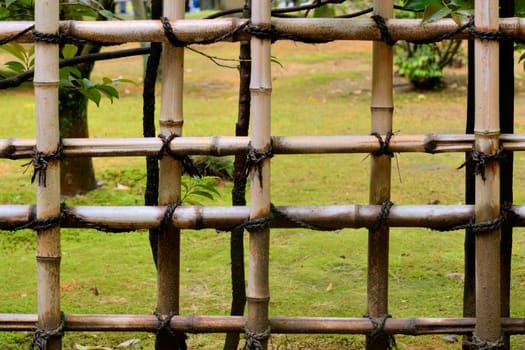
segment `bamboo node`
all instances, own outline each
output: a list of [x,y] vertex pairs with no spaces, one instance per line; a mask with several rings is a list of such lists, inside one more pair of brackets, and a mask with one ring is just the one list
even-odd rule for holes
[[245,337],[246,341],[243,350],[264,350],[262,342],[268,340],[271,334],[271,328],[269,325],[263,332],[259,332],[252,331],[245,327]]
[[56,150],[50,153],[47,153],[38,151],[36,147],[33,150],[33,156],[32,160],[26,163],[21,166],[27,168],[31,165],[33,165],[34,171],[31,180],[33,184],[38,174],[38,186],[46,187],[46,171],[49,163],[52,159],[61,160],[63,157],[62,153],[63,151],[63,145],[61,140],[60,140]]
[[389,350],[397,348],[396,340],[392,334],[387,334],[384,329],[385,328],[386,320],[393,317],[389,314],[386,314],[379,318],[372,317],[368,313],[363,316],[369,319],[373,327],[371,331],[367,336],[372,344],[376,343],[380,344],[386,342],[387,348]]
[[179,135],[172,134],[167,137],[159,133],[159,137],[162,142],[162,146],[158,154],[158,159],[162,158],[164,154],[167,154],[174,159],[180,161],[186,173],[192,177],[197,177],[201,178],[202,176],[191,158],[187,155],[179,155],[172,151],[170,147],[170,143]]
[[35,327],[35,331],[29,348],[31,350],[47,350],[47,344],[48,340],[52,337],[56,337],[57,336],[62,337],[63,335],[65,321],[65,317],[63,312],[61,312],[61,320],[59,325],[55,328],[50,330],[46,330],[39,328],[38,323]]

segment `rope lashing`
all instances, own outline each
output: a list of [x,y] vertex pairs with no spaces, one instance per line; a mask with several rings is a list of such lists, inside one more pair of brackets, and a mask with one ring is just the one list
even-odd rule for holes
[[376,151],[372,153],[374,156],[378,156],[385,155],[392,157],[394,156],[394,152],[390,151],[389,146],[391,139],[394,134],[391,132],[387,132],[386,136],[384,140],[378,132],[372,132],[371,135],[376,137],[379,143],[379,150]]
[[473,333],[471,341],[465,342],[465,345],[473,346],[475,349],[482,350],[494,350],[503,349],[505,348],[505,344],[503,336],[502,336],[495,341],[493,342],[486,341],[481,339],[474,333]]
[[187,155],[181,155],[183,156],[177,154],[171,150],[170,145],[171,141],[179,135],[172,134],[167,137],[161,134],[158,137],[160,138],[163,144],[158,154],[158,158],[161,159],[164,154],[168,154],[172,158],[181,162],[184,169],[189,176],[194,177],[202,177],[198,169],[195,165],[192,159]]
[[506,155],[504,150],[502,146],[499,147],[497,151],[493,154],[487,154],[476,150],[474,145],[468,158],[468,160],[458,167],[458,170],[462,168],[469,162],[474,163],[475,167],[475,175],[481,175],[483,181],[487,180],[486,179],[485,174],[485,169],[489,162],[496,161],[500,161],[505,159]]
[[268,340],[271,334],[271,327],[270,326],[264,331],[259,333],[252,331],[245,327],[245,337],[246,341],[243,350],[263,350],[262,342]]
[[164,318],[161,313],[156,309],[153,314],[157,317],[158,323],[156,334],[158,337],[158,335],[167,333],[174,337],[179,337],[179,350],[187,350],[186,338],[187,338],[185,333],[174,332],[170,325],[172,318],[177,314],[171,312]]
[[10,42],[15,40],[19,38],[25,34],[33,30],[34,30],[34,25],[32,25],[27,28],[19,32],[0,40],[0,45],[3,45]]
[[302,220],[295,219],[289,216],[285,213],[272,204],[271,205],[271,213],[284,219],[299,226],[300,227],[312,230],[321,231],[334,231],[342,229],[343,228],[332,228],[319,226],[306,222]]
[[167,205],[167,206],[162,219],[158,228],[158,232],[161,233],[165,231],[171,224],[172,218],[175,211],[179,205],[179,203],[171,203]]
[[[472,15],[466,23],[451,31],[433,38],[409,41],[416,44],[421,44],[436,43],[445,40],[450,39],[454,36],[466,30],[468,31],[471,38],[490,41],[508,41],[523,42],[519,39],[500,31],[492,32],[480,31],[475,28],[475,20]],[[373,15],[372,18],[381,34],[382,40],[392,47],[396,42],[391,35],[386,22],[386,19],[379,15]]]
[[388,29],[385,18],[379,15],[373,15],[371,18],[373,19],[379,31],[380,31],[382,40],[388,45],[391,46],[395,45],[396,41],[397,40],[393,40]]
[[46,171],[50,160],[55,159],[60,160],[63,158],[62,154],[63,150],[63,146],[61,140],[58,145],[56,150],[50,153],[41,152],[36,149],[36,146],[33,150],[33,155],[32,160],[26,163],[21,166],[28,168],[32,164],[34,169],[31,179],[31,183],[33,184],[38,175],[38,186],[46,187]]
[[454,226],[437,228],[433,228],[434,230],[441,231],[450,231],[466,229],[470,230],[474,233],[481,233],[493,230],[499,228],[506,222],[511,222],[517,215],[512,209],[512,204],[508,203],[504,203],[501,207],[500,214],[497,218],[490,220],[476,223],[473,217],[468,223]]
[[55,34],[56,33],[45,33],[37,31],[33,26],[32,31],[32,36],[33,40],[39,42],[43,42],[51,44],[57,44],[62,45],[67,44],[84,45],[111,46],[120,45],[121,43],[104,42],[100,41],[90,40],[78,38],[78,37],[60,32]]
[[48,341],[51,337],[58,336],[63,336],[63,333],[65,321],[65,317],[63,312],[61,312],[61,321],[58,327],[54,329],[48,330],[44,330],[39,328],[37,324],[32,339],[29,349],[32,350],[46,350]]
[[249,26],[250,22],[247,21],[237,26],[232,30],[222,34],[210,39],[195,41],[182,41],[178,39],[172,26],[169,19],[166,17],[161,17],[160,19],[163,27],[164,33],[170,44],[176,47],[183,47],[195,44],[205,45],[212,44],[219,42],[231,37],[240,32]]
[[258,179],[262,187],[262,164],[265,159],[273,157],[273,148],[271,143],[266,151],[262,152],[255,149],[252,145],[251,140],[248,145],[247,159],[244,173],[246,177],[256,168],[258,173]]
[[372,232],[376,232],[385,226],[386,222],[387,222],[390,211],[394,203],[388,200],[384,201],[381,205],[381,209],[380,213],[375,222],[370,228],[371,233]]
[[365,313],[364,317],[368,318],[372,324],[373,328],[372,330],[368,335],[374,343],[386,340],[387,344],[387,349],[391,350],[392,349],[396,349],[397,345],[394,336],[385,332],[384,329],[387,319],[393,317],[387,313],[380,318],[375,318]]

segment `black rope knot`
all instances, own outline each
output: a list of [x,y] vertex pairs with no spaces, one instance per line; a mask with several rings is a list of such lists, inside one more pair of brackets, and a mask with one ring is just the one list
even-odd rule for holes
[[373,19],[379,31],[380,31],[382,40],[388,45],[391,46],[395,45],[396,41],[391,37],[385,18],[379,15],[373,15],[371,18]]
[[61,160],[63,158],[62,154],[63,148],[62,142],[59,142],[57,148],[54,152],[48,153],[41,152],[36,149],[36,146],[33,150],[33,155],[32,160],[26,163],[21,166],[28,168],[32,164],[34,169],[31,179],[31,183],[33,184],[38,175],[38,185],[46,188],[46,171],[50,160],[55,159]]
[[388,219],[390,212],[391,209],[394,203],[388,200],[384,201],[381,205],[381,210],[374,224],[369,228],[371,232],[376,232],[383,228],[385,225]]
[[164,318],[161,313],[156,309],[153,314],[155,315],[158,321],[158,325],[156,333],[157,337],[162,334],[168,334],[174,337],[179,337],[179,350],[187,350],[187,346],[186,341],[187,337],[185,333],[174,332],[170,325],[172,318],[177,314],[171,312]]
[[474,145],[469,155],[469,159],[457,168],[459,169],[463,168],[468,162],[474,163],[475,169],[475,175],[481,175],[483,181],[487,180],[486,179],[485,174],[485,169],[489,162],[496,161],[500,161],[506,158],[506,153],[501,145],[498,150],[493,154],[487,154],[476,150]]
[[387,345],[387,349],[391,350],[397,348],[397,345],[394,336],[385,332],[384,329],[387,319],[393,317],[388,314],[383,315],[382,317],[378,318],[373,317],[365,313],[364,317],[368,318],[372,324],[373,328],[371,332],[368,335],[372,343],[377,343],[381,342],[382,344],[386,339]]
[[503,349],[505,348],[505,344],[503,336],[502,336],[495,341],[493,342],[486,341],[481,339],[474,333],[473,334],[471,340],[465,342],[465,345],[469,345],[472,346],[477,349],[482,350],[492,350]]
[[160,138],[163,144],[158,154],[158,158],[161,159],[164,154],[168,154],[172,158],[181,162],[184,170],[189,176],[193,177],[197,177],[201,178],[202,177],[198,169],[191,158],[187,155],[181,155],[183,156],[177,154],[171,150],[170,145],[171,141],[179,136],[173,133],[167,137],[161,134],[158,137]]
[[175,211],[179,205],[179,203],[171,203],[167,205],[167,206],[162,219],[158,228],[158,232],[161,233],[165,231],[171,224],[172,218]]
[[170,44],[176,47],[183,47],[187,45],[186,43],[178,39],[176,36],[169,20],[167,17],[161,17],[161,22],[163,26],[164,32],[164,33]]
[[245,329],[245,336],[246,342],[244,347],[243,350],[263,350],[262,342],[266,341],[270,336],[271,332],[271,328],[269,325],[268,328],[264,331],[259,333],[249,330],[246,326]]
[[245,166],[245,171],[244,171],[246,178],[253,169],[257,168],[258,174],[258,179],[262,187],[262,165],[263,161],[267,158],[273,158],[273,148],[271,142],[267,151],[261,152],[257,151],[252,145],[251,140],[248,146],[247,158]]
[[372,132],[371,135],[376,137],[379,143],[379,150],[376,151],[372,153],[374,156],[378,156],[385,155],[392,157],[394,156],[394,152],[390,151],[389,146],[391,139],[394,134],[391,131],[387,132],[386,136],[384,140],[378,132]]
[[47,350],[47,343],[50,338],[56,336],[63,336],[63,333],[65,321],[65,317],[63,312],[61,312],[61,320],[59,325],[56,329],[46,330],[41,329],[38,325],[35,326],[35,330],[29,349],[32,350]]

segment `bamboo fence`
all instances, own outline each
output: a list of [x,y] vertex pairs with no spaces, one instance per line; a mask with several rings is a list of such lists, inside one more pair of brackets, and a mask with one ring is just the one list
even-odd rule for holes
[[[58,21],[58,1],[36,1],[36,22],[0,22],[0,41],[20,33],[16,41],[32,42],[31,29],[41,33],[108,43],[139,42],[164,42],[162,62],[163,81],[160,120],[161,133],[168,141],[159,138],[95,139],[58,139],[58,43],[36,42],[35,90],[37,129],[36,139],[0,139],[0,158],[17,159],[35,157],[34,148],[46,156],[47,168],[38,186],[36,205],[0,205],[0,230],[11,230],[34,227],[35,221],[55,220],[53,225],[37,229],[38,314],[0,314],[0,331],[21,331],[36,330],[48,335],[47,348],[53,350],[62,348],[61,331],[158,331],[159,323],[169,316],[169,327],[176,332],[244,332],[254,348],[266,349],[269,333],[351,333],[367,335],[368,349],[388,348],[388,338],[372,339],[371,334],[475,334],[479,346],[498,345],[502,334],[525,334],[525,318],[501,318],[500,303],[500,223],[506,219],[514,227],[525,226],[525,206],[500,207],[498,161],[487,160],[484,173],[476,174],[476,205],[390,205],[391,153],[396,152],[476,152],[480,155],[494,155],[501,151],[525,151],[525,135],[499,133],[498,41],[481,39],[479,33],[500,33],[501,37],[525,40],[525,23],[519,18],[498,18],[496,2],[476,0],[475,9],[476,26],[458,30],[454,20],[444,19],[421,27],[419,20],[392,19],[392,1],[376,0],[374,13],[384,19],[390,40],[431,40],[452,32],[449,38],[474,38],[477,45],[475,135],[424,134],[418,135],[391,135],[393,118],[392,75],[392,47],[384,42],[385,36],[373,19],[271,19],[271,1],[253,1],[251,19],[185,20],[183,0],[164,1],[164,10],[179,41],[188,44],[205,44],[217,41],[251,40],[251,82],[252,118],[251,137],[182,137],[182,123],[184,48],[168,44],[162,23],[156,20],[99,22]],[[273,30],[277,38],[311,42],[333,40],[374,40],[371,115],[371,130],[376,135],[318,136],[271,136],[271,37],[256,33]],[[272,227],[335,230],[346,228],[369,228],[368,318],[298,317],[269,318],[269,235]],[[149,315],[61,315],[59,290],[60,274],[60,227],[91,228],[108,231],[162,228],[158,248],[158,285],[157,310],[163,319]],[[376,322],[388,314],[388,253],[389,227],[424,227],[439,231],[481,227],[476,236],[476,318],[388,318],[378,331]],[[224,229],[249,228],[249,268],[247,292],[247,316],[179,316],[180,229]],[[371,153],[369,205],[303,206],[274,207],[270,200],[270,157],[275,154],[305,154],[310,153]],[[88,206],[64,207],[60,205],[59,157],[155,156],[168,151],[173,156],[161,158],[159,206],[116,207]],[[251,166],[250,206],[177,206],[180,199],[181,162],[176,156],[241,154],[247,151],[254,162]],[[157,338],[159,348],[172,348],[182,335],[170,332]]]
[[[372,60],[372,85],[371,108],[371,132],[377,135],[388,135],[392,134],[393,114],[393,47],[384,41],[375,41],[373,45]],[[371,228],[368,235],[367,303],[367,314],[371,317],[380,318],[388,314],[388,287],[389,265],[389,227],[381,224]],[[379,204],[386,203],[390,200],[391,184],[391,156],[385,149],[372,153],[371,159],[369,200],[371,204]],[[393,1],[374,0],[374,14],[386,19],[393,17]],[[366,348],[371,350],[388,348],[389,337],[368,335],[366,339]],[[386,138],[390,136],[379,136]]]

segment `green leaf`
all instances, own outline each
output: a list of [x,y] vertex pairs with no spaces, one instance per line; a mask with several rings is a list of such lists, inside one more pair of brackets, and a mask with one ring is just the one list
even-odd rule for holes
[[450,15],[453,11],[451,9],[440,4],[432,4],[426,8],[424,12],[423,17],[422,24],[425,24],[433,22],[446,17]]
[[63,46],[62,50],[62,54],[64,58],[69,58],[73,57],[77,54],[79,47],[75,45],[69,44],[67,44]]
[[114,87],[106,85],[97,85],[96,88],[97,89],[101,92],[107,97],[109,98],[111,102],[113,102],[113,98],[119,98],[119,94],[117,90]]
[[519,17],[525,17],[525,0],[516,0],[514,1],[515,11],[515,15]]
[[6,66],[10,69],[17,73],[22,73],[26,71],[26,67],[24,65],[17,61],[8,61],[10,62],[6,62],[5,65]]
[[114,17],[114,15],[112,11],[106,10],[105,9],[98,12],[101,16],[109,20],[113,19]]
[[26,53],[24,47],[20,44],[15,42],[11,42],[11,43],[0,46],[0,48],[8,52],[12,55],[14,56],[21,61],[24,62],[26,61]]
[[441,0],[407,0],[404,6],[403,7],[408,10],[417,11],[422,11],[432,4],[439,4]]
[[86,78],[83,78],[82,81],[82,85],[84,89],[88,90],[96,87],[96,83]]
[[212,200],[214,199],[213,195],[208,192],[204,191],[193,191],[188,195],[195,196],[199,196]]
[[10,11],[6,8],[0,7],[0,20],[2,20],[7,19],[10,15]]
[[101,95],[100,92],[95,89],[80,89],[80,92],[90,100],[94,102],[97,106],[98,108],[101,99]]

